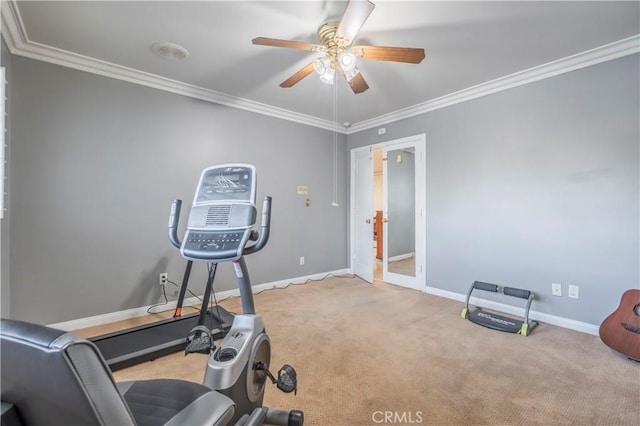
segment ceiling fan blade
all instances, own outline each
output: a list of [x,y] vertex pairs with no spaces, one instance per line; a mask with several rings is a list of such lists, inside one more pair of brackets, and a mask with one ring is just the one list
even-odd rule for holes
[[336,38],[346,40],[345,46],[350,45],[356,37],[359,31],[375,7],[375,6],[371,1],[365,0],[351,0],[346,7],[336,33]]
[[361,73],[356,66],[352,71],[353,77],[349,79],[346,72],[341,68],[339,69],[347,81],[351,88],[354,93],[357,94],[361,93],[367,90],[369,87],[367,83]]
[[357,94],[361,93],[367,90],[369,87],[367,83],[361,73],[359,73],[349,81],[348,82],[354,93]]
[[325,50],[324,46],[303,42],[262,37],[257,37],[252,40],[253,45],[261,45],[277,47],[291,48],[312,51],[323,51]]
[[287,88],[291,87],[310,74],[314,72],[314,68],[313,63],[310,63],[304,67],[280,84],[280,87]]
[[367,60],[376,60],[411,63],[418,64],[425,58],[425,53],[424,49],[418,48],[386,47],[384,46],[353,46],[350,51],[358,57]]

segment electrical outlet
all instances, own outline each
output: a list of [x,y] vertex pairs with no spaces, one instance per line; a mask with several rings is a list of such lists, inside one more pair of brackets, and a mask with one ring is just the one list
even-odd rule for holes
[[579,297],[579,286],[575,285],[569,285],[568,288],[568,297],[578,299]]
[[299,259],[299,263],[301,266],[305,264],[305,260],[304,256],[301,256]]
[[159,274],[159,284],[160,286],[164,286],[167,283],[168,279],[168,274],[165,272]]
[[562,284],[552,283],[552,295],[561,297],[562,295]]

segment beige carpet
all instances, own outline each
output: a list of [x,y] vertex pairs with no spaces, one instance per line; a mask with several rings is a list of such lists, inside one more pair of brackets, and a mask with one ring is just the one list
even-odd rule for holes
[[[600,342],[598,337],[544,324],[535,329],[529,337],[498,332],[478,326],[460,318],[461,303],[385,284],[369,285],[356,278],[333,278],[280,290],[268,290],[256,296],[256,308],[263,316],[272,341],[272,368],[288,362],[298,370],[299,395],[283,394],[273,387],[267,388],[265,404],[279,408],[298,408],[304,410],[307,425],[364,425],[387,424],[471,425],[640,425],[640,365],[617,355]],[[174,354],[115,373],[116,380],[173,377],[201,382],[207,356]],[[230,310],[239,310],[239,299],[222,302]],[[83,336],[104,332],[103,328],[82,330]]]

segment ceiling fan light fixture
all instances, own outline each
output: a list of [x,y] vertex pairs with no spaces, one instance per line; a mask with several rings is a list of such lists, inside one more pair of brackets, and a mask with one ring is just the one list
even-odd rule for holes
[[339,55],[338,60],[341,66],[341,67],[345,73],[352,70],[356,67],[356,57],[353,53],[349,52],[344,52]]
[[326,84],[333,85],[335,80],[335,68],[330,67],[326,69],[326,71],[320,77],[321,81]]
[[330,68],[331,70],[331,63],[329,58],[327,57],[323,57],[325,58],[319,58],[313,61],[313,66],[316,73],[321,76],[325,74]]

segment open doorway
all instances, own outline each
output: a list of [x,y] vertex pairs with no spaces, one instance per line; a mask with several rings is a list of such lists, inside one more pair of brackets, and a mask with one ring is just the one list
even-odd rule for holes
[[351,264],[355,274],[370,282],[378,280],[424,291],[425,282],[426,224],[425,218],[426,166],[425,154],[426,135],[422,134],[373,145],[352,150],[351,173],[352,178],[351,207]]
[[384,215],[383,212],[383,151],[380,147],[373,150],[373,201],[374,205],[373,209],[374,239],[373,252],[374,274],[374,281],[382,281],[383,277],[383,251],[384,243],[383,220]]

